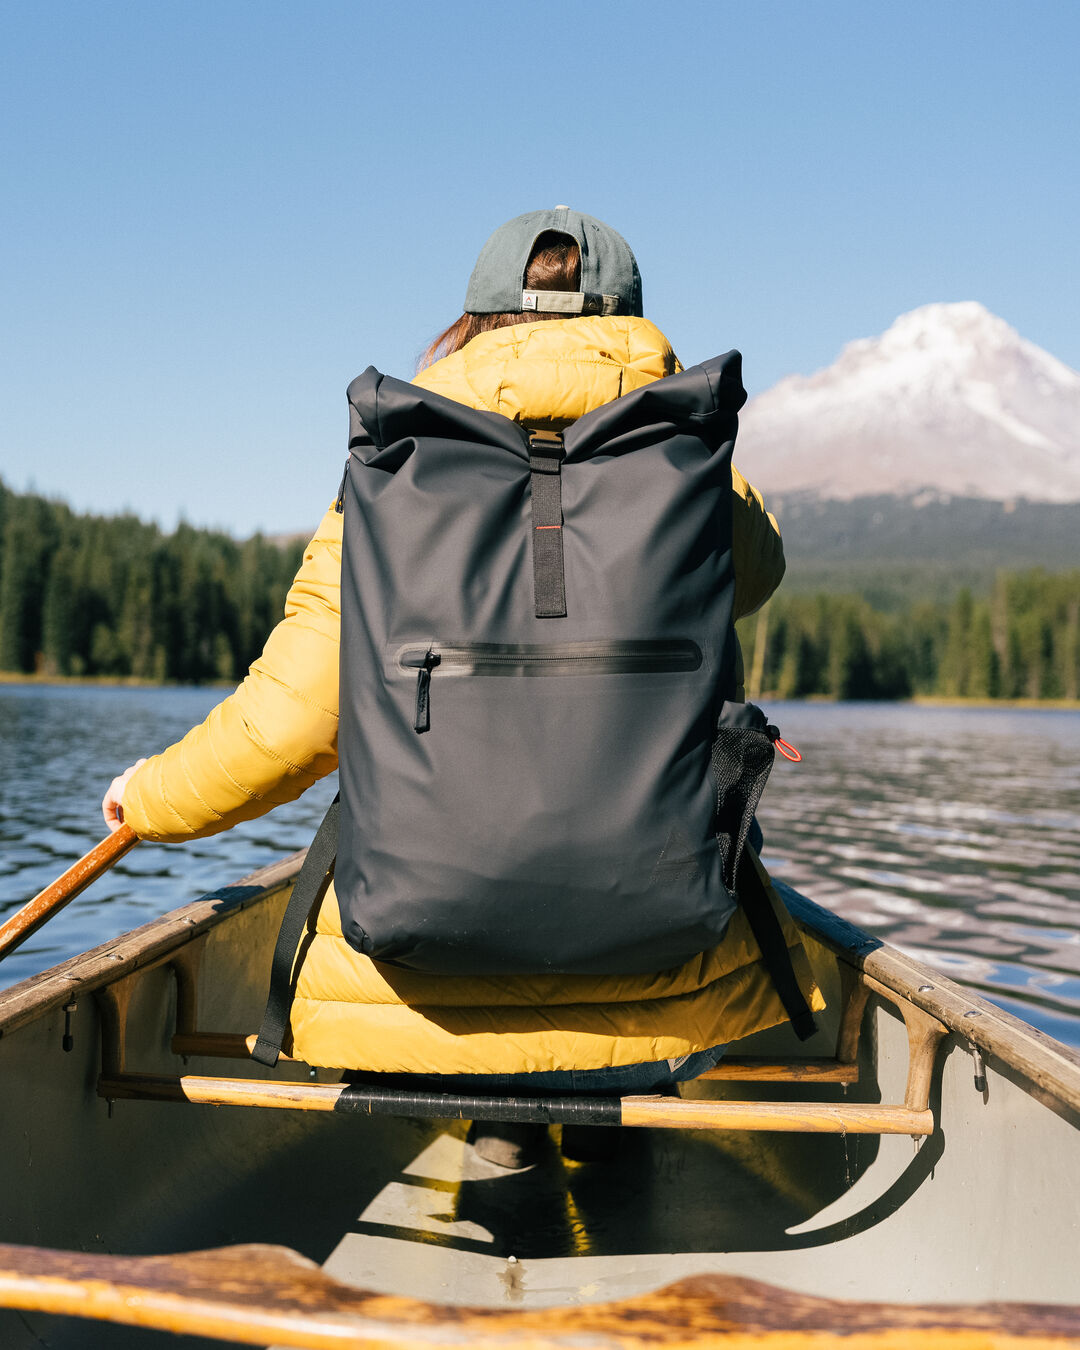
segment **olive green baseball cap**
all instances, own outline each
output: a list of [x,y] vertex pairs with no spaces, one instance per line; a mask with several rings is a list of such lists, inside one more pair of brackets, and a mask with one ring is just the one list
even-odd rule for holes
[[[568,317],[585,314],[618,314],[642,316],[642,286],[636,258],[622,236],[603,222],[562,205],[522,214],[498,228],[485,243],[469,281],[463,310],[469,314],[543,312],[563,314]],[[537,238],[548,231],[567,236],[578,244],[581,257],[580,291],[526,290],[524,273]]]

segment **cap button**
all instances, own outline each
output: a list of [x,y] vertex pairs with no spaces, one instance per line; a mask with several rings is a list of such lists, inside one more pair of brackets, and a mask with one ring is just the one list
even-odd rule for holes
[[558,210],[569,210],[568,206],[564,204],[559,204],[553,209]]

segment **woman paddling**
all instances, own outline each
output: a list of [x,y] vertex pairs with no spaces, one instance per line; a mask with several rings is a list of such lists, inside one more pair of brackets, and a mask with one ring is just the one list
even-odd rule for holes
[[[681,965],[646,974],[477,976],[432,974],[370,960],[346,941],[333,885],[319,909],[314,938],[305,946],[291,1013],[291,1054],[310,1064],[370,1073],[422,1075],[435,1086],[461,1091],[651,1093],[694,1077],[716,1063],[727,1044],[786,1019],[741,909],[734,913],[722,942]],[[458,403],[499,413],[529,428],[560,431],[583,416],[681,369],[665,336],[643,316],[638,268],[625,240],[599,221],[561,207],[520,216],[497,230],[485,246],[469,284],[464,313],[430,345],[414,384]],[[294,798],[337,765],[342,517],[337,503],[326,512],[289,594],[284,616],[241,686],[180,742],[115,779],[102,802],[106,821],[114,830],[122,818],[141,838],[173,842],[215,833]],[[753,612],[778,586],[785,565],[778,531],[757,493],[733,470],[732,540],[735,618]],[[527,1162],[541,1127],[492,1127],[473,1139],[481,1155],[508,1166]],[[596,1131],[564,1127],[563,1152],[577,1157],[599,1141]],[[784,935],[807,992],[813,988],[794,926],[785,922]]]

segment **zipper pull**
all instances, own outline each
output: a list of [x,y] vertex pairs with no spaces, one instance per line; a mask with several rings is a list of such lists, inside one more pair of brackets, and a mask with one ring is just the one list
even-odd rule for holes
[[419,734],[430,730],[430,685],[432,669],[440,663],[440,656],[429,648],[420,660],[404,658],[403,665],[417,667],[417,679],[414,730]]
[[781,737],[778,728],[770,724],[765,727],[766,734],[780,753],[791,762],[800,763],[803,758],[800,752]]
[[344,501],[351,460],[351,455],[346,460],[335,504],[335,511],[339,514],[343,514],[344,510]]

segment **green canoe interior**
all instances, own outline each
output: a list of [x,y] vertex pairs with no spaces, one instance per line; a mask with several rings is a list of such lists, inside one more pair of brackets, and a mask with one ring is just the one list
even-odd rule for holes
[[[176,1024],[177,959],[197,984],[200,1030],[252,1033],[258,1025],[273,938],[300,860],[294,857],[0,994],[0,1242],[100,1253],[156,1254],[250,1243],[282,1244],[324,1265],[328,1273],[365,1289],[456,1305],[521,1309],[622,1299],[707,1272],[749,1277],[809,1295],[890,1302],[1080,1302],[1080,1056],[787,890],[830,1006],[817,1036],[802,1047],[782,1028],[738,1046],[740,1052],[790,1059],[834,1054],[844,967],[860,967],[949,1028],[936,1056],[929,1101],[936,1125],[930,1136],[631,1128],[618,1158],[598,1165],[564,1163],[556,1149],[536,1168],[510,1175],[476,1158],[464,1145],[466,1122],[120,1100],[109,1105],[97,1092],[102,1050],[101,990],[127,981],[126,1067],[150,1075],[197,1074],[312,1082],[307,1067],[194,1058],[186,1070],[170,1047]],[[684,1086],[686,1098],[867,1103],[903,1103],[908,1062],[906,1024],[890,1001],[871,995],[859,1045],[859,1082],[769,1084],[711,1081]],[[0,1309],[0,1345],[8,1349],[210,1343],[134,1329]],[[979,1049],[986,1090],[975,1085]],[[316,1080],[329,1084],[340,1076],[320,1069]]]

